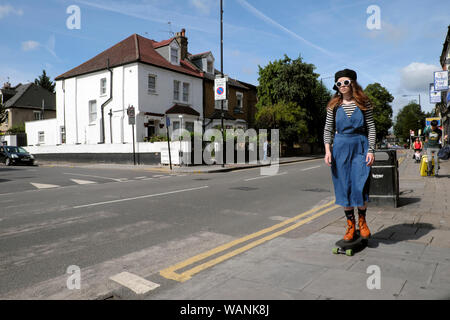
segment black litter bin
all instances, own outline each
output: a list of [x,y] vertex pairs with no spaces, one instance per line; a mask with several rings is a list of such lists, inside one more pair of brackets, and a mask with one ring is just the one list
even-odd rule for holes
[[379,150],[375,152],[375,160],[372,166],[370,177],[370,184],[369,199],[372,204],[382,206],[392,206],[397,207],[399,202],[399,181],[398,164],[396,150]]

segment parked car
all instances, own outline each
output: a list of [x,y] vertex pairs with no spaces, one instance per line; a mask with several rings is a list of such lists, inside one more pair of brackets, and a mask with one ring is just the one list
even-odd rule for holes
[[4,163],[8,166],[14,164],[21,164],[34,165],[35,157],[31,154],[27,152],[24,148],[15,146],[0,146],[0,162]]

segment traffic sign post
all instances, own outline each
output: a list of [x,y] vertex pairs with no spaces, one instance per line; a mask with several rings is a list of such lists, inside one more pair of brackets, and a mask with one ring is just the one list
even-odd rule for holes
[[214,89],[215,93],[215,100],[227,100],[227,78],[225,77],[223,78],[216,78],[215,81]]
[[166,129],[168,145],[169,158],[170,170],[172,170],[171,155],[170,143],[169,134],[170,119],[166,114]]
[[135,146],[134,126],[135,124],[135,108],[132,106],[131,106],[127,108],[127,112],[129,123],[129,125],[132,125],[132,132],[133,150],[133,161],[134,165],[136,165]]

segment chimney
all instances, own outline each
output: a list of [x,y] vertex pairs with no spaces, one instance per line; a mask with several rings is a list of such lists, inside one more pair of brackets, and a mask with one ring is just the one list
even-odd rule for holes
[[182,32],[176,32],[175,37],[181,48],[181,58],[182,60],[187,58],[188,46],[188,41],[185,35],[186,30],[184,28],[180,31]]

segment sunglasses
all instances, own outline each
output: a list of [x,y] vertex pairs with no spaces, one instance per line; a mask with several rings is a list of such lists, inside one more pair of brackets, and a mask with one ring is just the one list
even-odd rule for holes
[[339,81],[335,83],[335,84],[338,88],[342,86],[342,85],[347,86],[349,86],[351,84],[351,80],[344,80],[343,82]]

